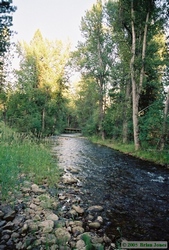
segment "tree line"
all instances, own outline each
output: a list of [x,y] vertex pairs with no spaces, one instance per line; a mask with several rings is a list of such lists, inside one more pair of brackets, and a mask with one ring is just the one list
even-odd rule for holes
[[[81,22],[81,31],[84,38],[83,42],[78,43],[77,49],[73,54],[74,65],[82,72],[82,79],[79,85],[79,97],[76,101],[78,114],[78,118],[88,132],[92,134],[98,132],[103,139],[106,137],[126,143],[134,141],[136,151],[141,147],[154,147],[162,150],[168,143],[168,108],[169,104],[168,81],[168,36],[167,32],[168,12],[168,1],[138,1],[130,0],[108,1],[104,4],[98,0],[91,10],[87,11]],[[87,106],[93,99],[92,108],[86,117]]]
[[[20,61],[20,67],[15,72],[15,82],[10,84],[8,88],[5,83],[5,79],[1,77],[0,102],[1,117],[6,123],[22,132],[31,133],[38,137],[62,132],[66,126],[80,127],[85,135],[100,135],[102,139],[109,138],[124,143],[134,142],[135,149],[151,147],[162,150],[168,147],[169,141],[169,90],[168,86],[169,78],[169,54],[167,26],[169,1],[149,0],[151,1],[141,0],[136,1],[132,0],[105,1],[97,0],[90,10],[87,10],[81,20],[80,28],[83,39],[79,41],[75,50],[71,52],[70,45],[59,41],[50,41],[44,38],[38,29],[29,43],[21,42],[16,46]],[[0,30],[0,43],[6,41],[6,48],[0,56],[2,62],[9,48],[8,43],[10,32],[3,37],[3,31],[6,27],[0,18],[2,30]],[[81,73],[81,78],[75,85],[75,89],[71,92],[70,79],[72,71]],[[1,76],[5,71],[5,62],[1,64]],[[8,12],[15,11],[10,2],[5,8],[11,6]]]

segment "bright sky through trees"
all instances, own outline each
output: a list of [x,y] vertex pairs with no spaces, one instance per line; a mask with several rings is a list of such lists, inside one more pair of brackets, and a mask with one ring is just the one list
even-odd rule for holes
[[54,39],[65,41],[70,40],[73,46],[76,46],[77,41],[81,38],[79,29],[81,17],[85,15],[85,11],[90,8],[97,0],[13,0],[13,5],[17,6],[17,10],[13,17],[13,30],[19,33],[15,37],[16,40],[24,40],[28,42],[31,40],[36,30],[38,29],[42,32],[42,36],[52,40],[56,40]]

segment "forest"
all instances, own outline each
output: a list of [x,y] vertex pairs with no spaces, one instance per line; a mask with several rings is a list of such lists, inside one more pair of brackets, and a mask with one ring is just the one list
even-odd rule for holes
[[[81,20],[80,28],[83,39],[77,43],[76,49],[72,51],[70,44],[66,44],[59,40],[51,41],[44,37],[38,29],[29,43],[23,42],[14,45],[11,43],[12,31],[12,15],[18,9],[9,1],[0,1],[0,8],[0,90],[0,120],[21,134],[34,136],[38,138],[43,138],[47,136],[60,134],[68,127],[80,128],[84,136],[98,136],[103,140],[108,139],[125,145],[133,144],[136,151],[142,149],[156,150],[166,152],[169,148],[169,47],[168,18],[169,0],[149,0],[129,0],[111,0],[105,1],[97,0],[90,10],[87,10]],[[13,79],[9,78],[10,62],[12,55],[12,46],[14,46],[20,61],[19,69],[12,71]],[[72,75],[81,74],[78,81],[72,82]]]
[[[82,37],[73,50],[70,43],[59,40],[48,40],[38,28],[29,42],[21,41],[14,43],[13,17],[17,9],[12,0],[0,0],[0,249],[29,249],[36,250],[61,249],[116,250],[140,242],[158,242],[167,248],[168,226],[168,196],[167,189],[169,182],[168,172],[169,168],[169,7],[169,0],[95,0],[95,4],[81,17],[80,30]],[[68,135],[63,134],[67,128],[73,128],[81,131],[80,135]],[[18,58],[20,67],[14,68],[12,64],[14,56]]]

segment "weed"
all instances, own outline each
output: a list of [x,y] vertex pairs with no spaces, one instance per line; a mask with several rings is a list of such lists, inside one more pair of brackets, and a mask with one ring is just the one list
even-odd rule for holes
[[97,247],[97,245],[93,245],[91,241],[90,236],[87,234],[83,234],[82,236],[82,240],[85,242],[86,250],[104,250],[104,247],[103,246],[99,244]]
[[1,121],[0,126],[0,160],[1,158],[0,165],[0,192],[4,200],[9,196],[9,191],[19,189],[20,181],[20,177],[23,173],[27,178],[31,176],[34,182],[38,184],[42,184],[46,181],[50,186],[54,186],[57,184],[59,177],[59,171],[56,164],[53,159],[47,146],[42,143],[37,144],[31,137],[16,133],[15,131],[11,129],[6,126]]
[[86,250],[94,250],[95,249],[91,242],[90,236],[87,234],[83,234],[82,237],[83,242],[84,241],[86,246]]

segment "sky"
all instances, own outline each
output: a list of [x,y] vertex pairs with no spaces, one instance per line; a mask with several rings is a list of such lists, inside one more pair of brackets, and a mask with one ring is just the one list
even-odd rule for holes
[[17,32],[17,35],[14,37],[16,41],[24,41],[28,42],[32,39],[34,34],[37,29],[41,29],[40,30],[44,38],[51,40],[61,40],[65,42],[69,40],[72,44],[72,47],[75,47],[77,43],[81,38],[80,27],[81,18],[85,15],[85,11],[90,9],[95,2],[96,4],[96,0],[13,0],[13,5],[17,7],[16,11],[13,15],[13,30]]

